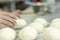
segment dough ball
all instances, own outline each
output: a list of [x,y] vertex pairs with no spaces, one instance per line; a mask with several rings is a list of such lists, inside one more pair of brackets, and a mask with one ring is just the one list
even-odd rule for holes
[[24,40],[25,40],[25,39],[24,38]]
[[57,29],[53,27],[48,27],[50,28],[46,28],[43,33],[43,36],[44,40],[60,40],[60,30]]
[[16,23],[17,28],[22,28],[27,25],[27,22],[23,19],[18,19],[17,18]]
[[47,26],[48,24],[48,22],[43,18],[37,18],[37,20],[36,18],[34,22],[37,22],[43,25],[43,26]]
[[0,40],[14,40],[16,36],[16,33],[13,29],[9,28],[4,28],[0,30]]
[[50,27],[55,27],[59,29],[60,29],[60,18],[55,18],[57,19],[54,19],[51,23]]
[[43,32],[44,26],[40,25],[42,24],[37,23],[33,22],[35,23],[32,23],[28,26],[30,26],[35,29],[36,29],[38,33],[39,33]]
[[19,38],[22,40],[32,40],[36,39],[38,34],[36,30],[31,27],[27,27],[23,28],[23,29],[19,31]]

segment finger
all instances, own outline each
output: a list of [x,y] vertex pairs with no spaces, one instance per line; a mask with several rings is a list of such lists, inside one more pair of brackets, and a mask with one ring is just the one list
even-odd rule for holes
[[16,22],[15,19],[5,16],[2,16],[1,19],[8,21],[14,25],[15,25]]
[[10,27],[13,27],[14,25],[8,21],[1,19],[0,20],[0,24],[3,24]]
[[0,23],[0,29],[7,27],[6,25]]
[[2,12],[2,15],[8,16],[14,19],[16,19],[16,16],[8,12]]
[[16,14],[17,18],[18,16],[19,18],[22,11],[18,10],[17,10],[13,12],[15,16]]
[[21,14],[22,11],[21,10],[17,10],[12,13],[16,14],[15,13]]

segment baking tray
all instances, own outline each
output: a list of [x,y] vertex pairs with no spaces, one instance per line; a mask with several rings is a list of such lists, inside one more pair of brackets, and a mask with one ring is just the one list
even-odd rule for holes
[[[20,17],[25,20],[27,20],[25,21],[29,24],[26,25],[28,25],[33,22],[36,18],[44,18],[46,20],[48,20],[46,21],[50,23],[54,18],[60,17],[58,13],[58,15],[54,13],[53,14],[51,13],[46,13],[43,15],[31,13],[32,14],[21,14]],[[43,35],[41,34],[43,33],[39,34],[38,38],[35,40],[43,40]],[[16,30],[18,36],[18,34],[20,29],[18,28],[14,29]],[[19,39],[17,35],[15,40],[19,40]],[[57,16],[56,17],[56,15],[57,15]]]
[[[53,19],[58,18],[60,18],[60,4],[59,6],[60,2],[57,2],[56,5],[56,9],[55,13],[46,13],[43,15],[31,13],[26,14],[22,14],[20,15],[21,17],[22,18],[26,20],[28,24],[32,23],[36,18],[40,18],[41,17],[46,19],[48,23],[49,22],[50,23]],[[39,34],[39,37],[35,40],[43,40],[43,38],[42,34],[43,33]],[[15,29],[17,33],[18,36],[18,33],[20,29]],[[19,39],[17,35],[16,39],[16,40],[20,40]]]

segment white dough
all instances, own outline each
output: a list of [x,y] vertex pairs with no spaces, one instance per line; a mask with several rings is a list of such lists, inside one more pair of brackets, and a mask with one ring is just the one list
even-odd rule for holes
[[33,22],[37,22],[43,25],[43,26],[47,26],[48,24],[48,22],[43,18],[38,18]]
[[25,40],[25,39],[24,38],[24,40]]
[[13,29],[9,28],[4,28],[0,30],[0,40],[14,40],[16,36],[16,33]]
[[25,40],[25,39],[24,38],[24,40]]
[[27,22],[23,19],[18,19],[17,18],[16,23],[17,28],[21,28],[27,25]]
[[60,30],[57,29],[53,27],[48,27],[50,28],[46,28],[43,33],[43,36],[44,40],[60,40]]
[[30,26],[35,29],[36,29],[38,33],[39,33],[43,32],[44,26],[40,25],[42,24],[37,23],[33,22],[35,23],[32,23],[28,26]]
[[59,29],[60,29],[60,18],[55,18],[57,19],[54,19],[51,23],[50,27],[55,27]]
[[32,40],[36,39],[38,34],[36,30],[31,27],[27,26],[29,27],[26,27],[19,31],[19,35],[18,35],[21,40]]

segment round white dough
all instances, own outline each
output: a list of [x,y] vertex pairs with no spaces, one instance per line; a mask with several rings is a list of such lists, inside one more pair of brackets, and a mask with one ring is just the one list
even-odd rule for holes
[[47,26],[48,24],[48,22],[43,18],[37,18],[37,20],[36,18],[34,22],[37,22],[43,25],[43,26]]
[[4,28],[0,30],[0,40],[14,40],[16,36],[16,33],[13,29],[9,28]]
[[38,23],[33,22],[35,23],[32,23],[28,26],[30,26],[35,29],[36,29],[38,33],[39,33],[43,32],[44,28],[45,27]]
[[25,39],[24,38],[24,40],[25,40]]
[[50,28],[46,28],[43,33],[43,36],[44,40],[60,40],[60,30],[57,29],[53,27],[48,27]]
[[55,27],[59,29],[60,29],[60,18],[55,18],[57,19],[54,19],[51,23],[50,27]]
[[24,38],[24,40],[25,40],[25,39]]
[[31,27],[27,27],[23,28],[23,29],[19,31],[19,38],[22,40],[32,40],[36,39],[38,34],[36,30]]
[[17,28],[21,28],[27,25],[27,22],[23,19],[18,19],[17,18],[16,23]]

